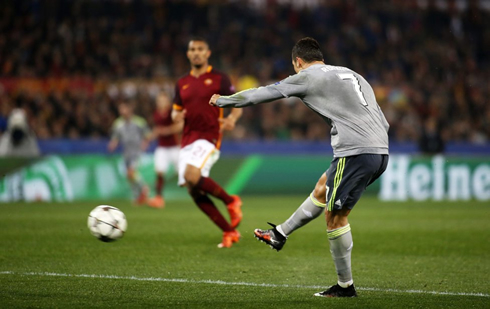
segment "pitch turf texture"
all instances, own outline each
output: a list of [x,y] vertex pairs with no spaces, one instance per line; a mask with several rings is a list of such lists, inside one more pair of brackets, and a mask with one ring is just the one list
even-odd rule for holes
[[112,201],[108,203],[123,209],[130,225],[124,238],[113,243],[103,243],[91,236],[86,226],[87,214],[98,203],[38,204],[0,204],[0,308],[30,307],[51,308],[126,307],[213,308],[490,308],[490,204],[479,202],[382,203],[373,198],[365,198],[357,205],[350,218],[354,238],[353,271],[359,297],[355,299],[331,299],[312,297],[313,293],[323,290],[336,281],[334,266],[330,256],[324,221],[322,217],[291,236],[283,250],[278,253],[252,238],[253,228],[266,228],[266,221],[281,223],[302,201],[304,197],[244,197],[244,219],[239,229],[243,239],[231,249],[217,249],[221,234],[189,200],[169,203],[164,210],[134,207],[124,201]]

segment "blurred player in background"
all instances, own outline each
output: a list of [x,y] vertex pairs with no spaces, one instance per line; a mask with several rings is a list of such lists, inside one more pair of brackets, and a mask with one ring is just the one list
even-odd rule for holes
[[13,109],[8,120],[7,130],[0,137],[0,157],[35,157],[40,156],[40,151],[35,134],[29,126],[26,114],[23,109]]
[[[196,204],[223,232],[222,242],[217,246],[221,248],[230,248],[234,242],[239,242],[240,234],[236,229],[242,218],[241,207],[242,203],[240,197],[229,195],[222,187],[209,177],[210,170],[219,158],[222,135],[222,130],[231,130],[235,127],[235,123],[242,114],[241,109],[232,109],[229,115],[224,118],[222,108],[213,107],[208,104],[210,98],[215,93],[234,94],[234,89],[228,76],[212,68],[208,62],[211,52],[207,42],[201,38],[193,38],[188,45],[187,55],[192,68],[191,72],[177,81],[172,117],[176,123],[184,122],[184,127],[179,158],[179,185],[186,186],[190,195]],[[211,195],[221,200],[226,205],[231,219],[230,224],[222,215],[208,195]]]
[[182,131],[183,123],[174,123],[171,117],[172,106],[170,97],[164,92],[160,92],[156,99],[156,109],[154,115],[154,123],[153,136],[157,138],[158,144],[154,154],[154,163],[156,175],[155,192],[155,197],[148,201],[149,206],[157,208],[163,208],[165,205],[165,201],[163,197],[163,193],[165,182],[165,177],[171,165],[172,165],[177,172],[178,166],[178,162],[180,137],[178,133]]
[[137,171],[138,162],[142,153],[147,149],[151,137],[151,133],[145,119],[133,114],[133,106],[126,102],[121,102],[118,107],[120,117],[115,120],[112,126],[112,136],[108,146],[108,151],[112,152],[121,144],[123,151],[123,156],[128,180],[130,184],[135,199],[135,203],[140,205],[147,202],[148,194],[148,188],[138,174]]
[[224,107],[239,107],[268,102],[287,97],[298,97],[310,108],[331,125],[331,141],[334,157],[328,170],[321,177],[312,193],[285,223],[268,230],[255,229],[254,236],[279,251],[285,243],[288,235],[298,228],[309,222],[320,213],[320,208],[326,207],[327,232],[332,257],[337,271],[338,283],[327,290],[315,294],[315,296],[332,297],[353,297],[357,296],[353,281],[351,267],[351,252],[353,245],[351,230],[348,220],[348,216],[366,188],[385,172],[388,161],[388,124],[377,102],[372,88],[362,76],[345,67],[326,65],[318,42],[311,38],[305,38],[298,41],[292,51],[292,64],[297,74],[291,76],[275,84],[245,91],[229,96],[213,95],[209,105]]

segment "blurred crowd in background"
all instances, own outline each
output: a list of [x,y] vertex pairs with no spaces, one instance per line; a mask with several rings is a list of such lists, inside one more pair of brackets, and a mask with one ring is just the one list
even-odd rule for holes
[[[111,123],[117,116],[117,104],[122,100],[134,102],[137,107],[136,112],[151,122],[155,95],[162,90],[172,93],[175,80],[190,71],[185,53],[189,38],[196,35],[208,38],[213,53],[210,62],[214,67],[229,74],[238,90],[268,84],[294,73],[291,63],[291,48],[297,40],[305,36],[315,37],[322,46],[326,63],[348,67],[361,74],[374,86],[378,101],[391,125],[390,139],[398,142],[462,141],[474,143],[488,143],[490,136],[490,10],[480,1],[423,1],[417,0],[367,1],[276,0],[262,1],[198,1],[156,0],[139,1],[91,0],[77,1],[61,0],[39,1],[8,0],[0,2],[0,132],[6,131],[8,114],[15,108],[23,108],[38,138],[108,138]],[[330,129],[298,100],[288,99],[279,102],[246,109],[238,127],[227,138],[246,140],[328,140]]]

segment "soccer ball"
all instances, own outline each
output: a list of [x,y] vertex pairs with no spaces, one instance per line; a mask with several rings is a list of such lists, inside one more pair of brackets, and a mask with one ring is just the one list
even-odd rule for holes
[[93,209],[90,213],[88,217],[88,227],[92,235],[93,235],[103,242],[111,242],[123,237],[124,234],[127,229],[127,221],[125,215],[122,211],[115,207],[107,205],[100,205]]

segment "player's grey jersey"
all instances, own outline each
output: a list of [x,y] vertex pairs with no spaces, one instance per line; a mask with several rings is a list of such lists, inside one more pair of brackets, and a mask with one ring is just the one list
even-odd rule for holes
[[115,120],[112,129],[112,138],[117,139],[122,146],[123,150],[123,154],[126,159],[131,159],[135,158],[139,156],[141,152],[141,145],[143,140],[150,132],[149,128],[146,121],[141,117],[137,116],[133,116],[129,121],[127,121],[121,117]]
[[217,101],[217,105],[221,107],[242,107],[272,101],[286,97],[298,97],[310,108],[322,117],[325,121],[331,125],[331,143],[335,157],[343,157],[361,154],[388,154],[388,131],[389,125],[376,101],[373,89],[363,77],[348,68],[321,64],[315,64],[273,85],[246,90],[230,96],[221,96]]

